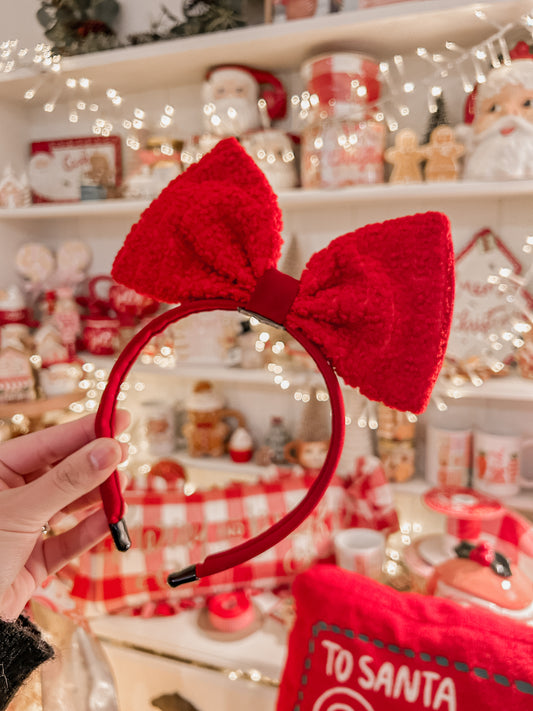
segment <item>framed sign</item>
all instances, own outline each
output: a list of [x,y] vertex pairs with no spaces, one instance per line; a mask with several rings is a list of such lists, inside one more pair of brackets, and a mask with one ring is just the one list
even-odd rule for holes
[[497,235],[487,227],[476,233],[472,239],[456,257],[456,288],[454,312],[447,354],[448,358],[460,365],[467,363],[475,365],[480,364],[490,367],[490,360],[505,362],[513,352],[512,340],[507,341],[502,338],[502,333],[510,331],[513,321],[518,315],[517,308],[505,298],[495,281],[490,279],[491,275],[498,275],[501,269],[508,269],[512,274],[519,275],[522,271],[522,265]]
[[81,188],[83,184],[105,189],[105,195],[112,194],[120,184],[122,176],[121,145],[119,136],[100,137],[96,136],[47,140],[30,143],[29,179],[33,203],[60,202],[73,202],[81,199]]

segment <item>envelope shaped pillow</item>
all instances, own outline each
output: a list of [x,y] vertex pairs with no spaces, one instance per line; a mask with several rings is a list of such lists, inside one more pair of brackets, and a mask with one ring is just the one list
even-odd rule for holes
[[412,593],[402,593],[362,576],[328,565],[317,565],[296,577],[293,585],[296,607],[296,620],[289,639],[288,657],[281,682],[276,711],[500,711],[504,710],[525,711],[533,709],[533,628],[482,610],[462,607],[450,601]]

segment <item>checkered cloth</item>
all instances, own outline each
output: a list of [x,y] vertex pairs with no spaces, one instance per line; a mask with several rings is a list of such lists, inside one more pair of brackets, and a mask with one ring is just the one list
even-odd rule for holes
[[61,571],[61,579],[67,583],[71,594],[86,615],[118,612],[159,602],[178,608],[186,601],[192,603],[213,594],[241,588],[257,591],[271,589],[291,581],[296,573],[303,570],[316,560],[332,555],[332,533],[343,528],[357,526],[394,530],[399,526],[386,476],[379,461],[371,456],[357,459],[353,474],[342,478],[334,476],[323,499],[306,521],[289,537],[259,556],[237,567],[172,590],[165,584],[168,573],[201,561],[208,555],[236,545],[266,529],[297,505],[315,478],[310,474],[279,470],[276,478],[255,483],[234,483],[226,487],[185,494],[169,483],[166,491],[130,488],[126,493],[128,526],[133,546],[126,554],[116,551],[109,537]]

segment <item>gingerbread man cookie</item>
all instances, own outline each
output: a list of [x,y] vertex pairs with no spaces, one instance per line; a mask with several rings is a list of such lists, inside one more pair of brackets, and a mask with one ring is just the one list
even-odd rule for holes
[[429,143],[423,147],[426,160],[424,173],[426,181],[452,181],[457,179],[458,175],[458,159],[463,155],[465,150],[464,146],[456,142],[453,129],[447,125],[443,124],[438,126],[431,132]]
[[394,146],[387,149],[384,154],[385,160],[394,165],[388,182],[395,183],[401,183],[418,182],[422,181],[422,175],[421,164],[425,157],[424,150],[419,146],[417,134],[411,129],[407,128],[397,132]]

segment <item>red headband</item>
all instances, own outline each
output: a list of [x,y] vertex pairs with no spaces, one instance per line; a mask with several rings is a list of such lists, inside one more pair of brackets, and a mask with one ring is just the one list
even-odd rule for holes
[[[332,407],[332,435],[327,458],[313,485],[299,505],[269,529],[237,547],[208,557],[204,562],[168,577],[170,585],[176,585],[210,575],[247,561],[279,542],[302,522],[322,497],[340,457],[345,430],[342,397],[335,372],[371,399],[381,401],[391,407],[417,413],[425,409],[444,358],[453,309],[454,261],[448,219],[438,212],[416,215],[367,226],[342,236],[311,257],[299,281],[275,269],[281,250],[281,216],[274,193],[260,170],[234,139],[226,139],[163,190],[133,227],[115,261],[112,272],[117,281],[159,301],[182,304],[156,318],[134,337],[115,362],[97,414],[97,436],[113,436],[113,417],[120,386],[145,343],[171,323],[194,313],[210,310],[241,310],[285,328],[311,355],[324,378]],[[100,489],[116,547],[126,551],[130,544],[123,518],[124,504],[116,473]]]

